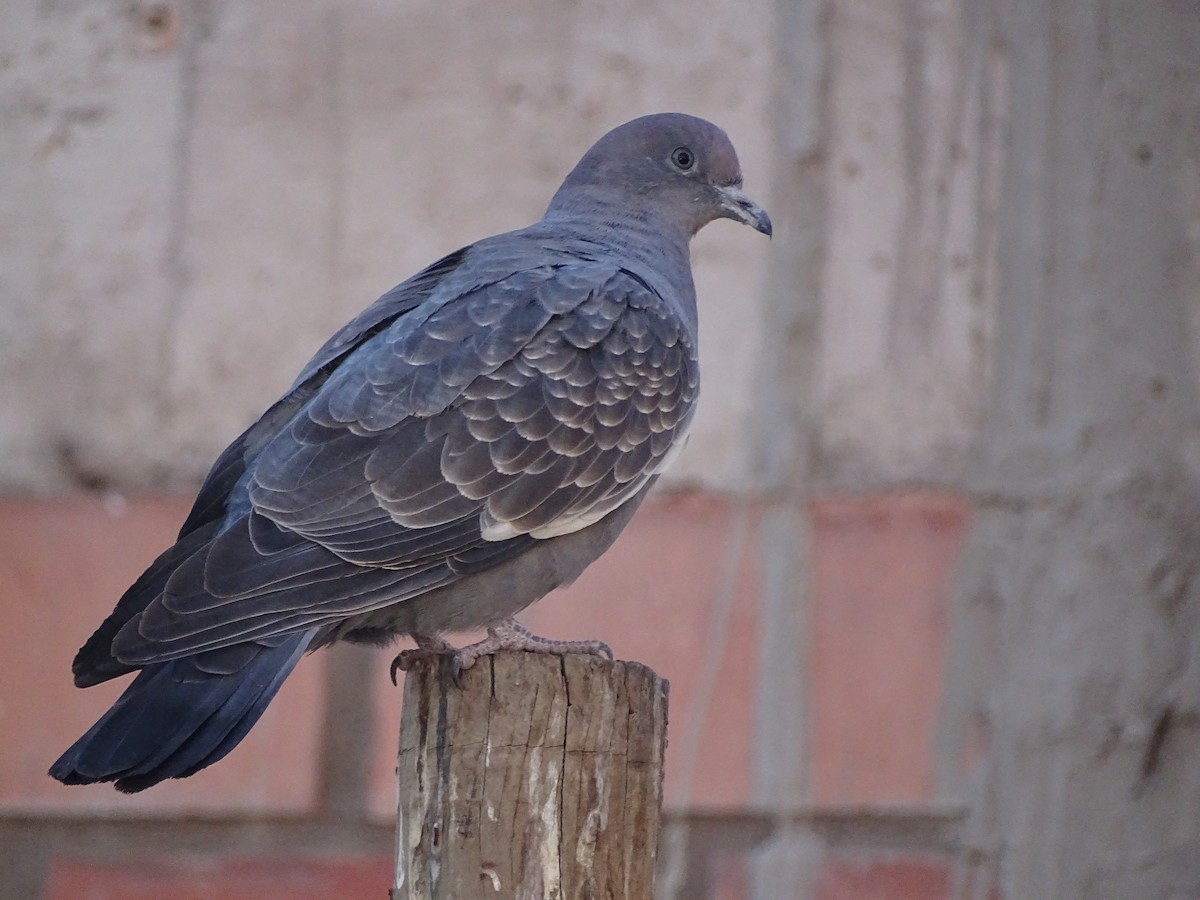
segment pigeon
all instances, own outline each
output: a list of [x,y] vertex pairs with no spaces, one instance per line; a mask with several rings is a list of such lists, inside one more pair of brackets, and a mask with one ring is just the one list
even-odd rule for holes
[[[557,587],[569,584],[613,543],[658,477],[682,449],[695,413],[699,387],[696,300],[688,242],[706,223],[726,217],[771,236],[771,219],[744,192],[738,155],[724,131],[700,118],[671,112],[637,118],[603,135],[568,174],[540,222],[488,238],[449,254],[384,294],[323,345],[283,396],[217,458],[173,544],[137,580],[78,653],[71,668],[78,688],[138,672],[119,699],[49,770],[64,784],[111,782],[122,792],[137,792],[167,779],[188,777],[227,755],[254,725],[303,654],[340,640],[379,645],[408,634],[417,646],[399,656],[392,670],[410,667],[421,656],[448,655],[458,672],[494,650],[609,652],[600,641],[551,641],[529,633],[512,617]],[[444,634],[486,628],[484,641],[456,650]]]

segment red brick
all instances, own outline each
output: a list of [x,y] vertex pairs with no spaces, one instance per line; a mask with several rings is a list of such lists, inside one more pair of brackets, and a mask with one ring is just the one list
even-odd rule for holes
[[860,861],[832,858],[825,860],[818,878],[813,900],[941,900],[950,896],[951,875],[949,866],[941,860],[917,857],[879,861]]
[[[743,807],[748,803],[759,658],[760,588],[757,508],[742,501],[698,493],[656,495],[649,498],[617,543],[573,585],[542,600],[520,618],[539,634],[562,639],[600,638],[611,645],[618,658],[642,661],[670,681],[670,738],[667,750],[666,802],[669,807],[716,810]],[[387,682],[386,668],[391,654],[380,655],[377,742],[373,775],[373,812],[380,820],[394,816],[394,775],[400,696]]]
[[70,665],[77,648],[110,611],[117,598],[152,559],[171,542],[189,506],[187,497],[152,497],[106,502],[91,496],[47,500],[9,499],[0,503],[0,630],[12,637],[0,659],[0,683],[7,685],[0,708],[0,730],[5,736],[5,750],[0,759],[0,809],[7,811],[105,812],[135,815],[189,812],[289,812],[310,808],[316,794],[316,764],[323,691],[323,665],[318,658],[303,660],[248,738],[226,759],[190,779],[167,783],[135,796],[120,795],[109,786],[65,787],[46,776],[47,767],[115,701],[127,679],[80,691],[72,686]]
[[963,498],[942,492],[922,491],[860,497],[822,498],[811,505],[811,541],[810,642],[808,654],[811,719],[809,766],[811,801],[818,806],[855,806],[923,803],[933,798],[932,740],[944,663],[949,588],[968,527],[970,509]]
[[106,864],[68,860],[55,861],[51,868],[43,895],[44,900],[164,900],[327,900],[331,898],[372,900],[386,895],[394,877],[391,858],[379,857],[356,859],[231,859],[208,857],[171,857]]

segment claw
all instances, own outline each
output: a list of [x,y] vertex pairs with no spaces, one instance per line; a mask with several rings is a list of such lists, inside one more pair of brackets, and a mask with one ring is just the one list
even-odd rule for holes
[[391,680],[394,686],[398,686],[398,671],[410,671],[415,665],[424,660],[436,659],[442,656],[455,655],[458,651],[450,644],[440,637],[420,634],[413,634],[418,647],[402,651],[392,660],[389,671]]
[[450,677],[456,687],[462,689],[464,685],[462,676],[464,672],[470,665],[465,664],[460,657],[460,653],[455,653],[449,660],[449,670]]
[[394,686],[398,686],[398,671],[409,671],[422,660],[436,658],[436,653],[418,648],[404,650],[393,659],[390,666],[390,677]]

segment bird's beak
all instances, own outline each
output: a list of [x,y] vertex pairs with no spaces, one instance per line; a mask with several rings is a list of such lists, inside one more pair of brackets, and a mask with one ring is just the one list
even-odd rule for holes
[[773,227],[770,218],[764,209],[749,198],[740,188],[730,185],[718,189],[721,197],[721,208],[724,216],[747,225],[771,238],[773,232]]

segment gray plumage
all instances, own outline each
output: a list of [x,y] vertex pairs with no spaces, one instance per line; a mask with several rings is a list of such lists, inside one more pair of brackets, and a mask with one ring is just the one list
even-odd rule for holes
[[687,243],[700,227],[718,217],[733,218],[770,235],[767,215],[742,194],[738,159],[724,132],[699,118],[667,113],[635,120],[605,135],[570,173],[538,224],[475,243],[442,259],[382,296],[322,347],[283,397],[224,451],[211,470],[177,539],[130,589],[77,656],[72,669],[80,687],[140,669],[122,698],[50,770],[64,783],[111,781],[127,792],[193,773],[226,754],[254,724],[302,653],[341,639],[380,643],[406,632],[427,650],[449,651],[440,634],[487,626],[498,628],[480,652],[503,645],[552,650],[562,646],[498,627],[551,589],[571,581],[611,544],[686,437],[699,393],[696,310]]

